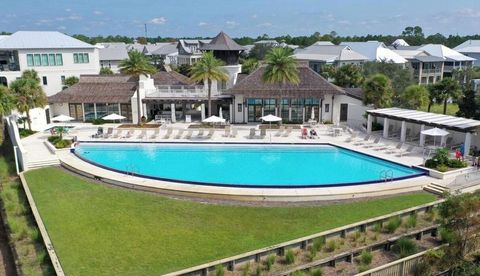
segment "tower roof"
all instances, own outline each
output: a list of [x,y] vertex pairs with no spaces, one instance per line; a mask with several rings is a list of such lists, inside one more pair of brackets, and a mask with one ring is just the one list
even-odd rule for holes
[[225,33],[222,30],[217,36],[212,39],[210,43],[202,45],[200,49],[203,50],[209,50],[228,51],[242,51],[246,50],[246,48],[238,44]]

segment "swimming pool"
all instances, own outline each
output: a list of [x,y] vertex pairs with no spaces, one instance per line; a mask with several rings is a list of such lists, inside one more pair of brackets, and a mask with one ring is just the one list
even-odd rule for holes
[[424,171],[334,146],[328,145],[223,145],[173,144],[97,143],[82,143],[75,148],[75,154],[86,161],[111,170],[157,179],[192,184],[197,184],[242,187],[274,187],[278,188],[321,187],[349,185],[381,182],[386,173],[394,179],[401,179],[425,175]]

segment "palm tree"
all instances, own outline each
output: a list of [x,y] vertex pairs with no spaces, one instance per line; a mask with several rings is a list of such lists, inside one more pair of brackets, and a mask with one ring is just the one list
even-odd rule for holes
[[[133,76],[138,78],[142,75],[147,76],[156,73],[156,68],[151,64],[150,64],[148,60],[143,54],[136,50],[128,52],[128,58],[122,61],[119,66],[121,73]],[[139,91],[137,91],[137,108],[138,120],[137,124],[141,126],[141,119],[142,115],[141,108],[141,101]]]
[[21,78],[28,79],[36,80],[39,84],[40,82],[40,77],[38,75],[37,71],[33,70],[35,69],[30,69],[22,72]]
[[259,61],[254,58],[249,58],[242,61],[242,73],[250,74],[258,68],[260,64]]
[[20,112],[25,113],[29,129],[31,130],[31,119],[29,113],[31,109],[42,107],[43,109],[47,104],[47,99],[46,95],[40,85],[36,80],[29,78],[21,78],[16,80],[11,83],[11,90],[13,94],[15,101],[16,109]]
[[3,132],[4,128],[3,123],[3,116],[10,114],[11,110],[15,107],[13,98],[10,91],[6,86],[0,85],[0,145],[3,141]]
[[191,75],[190,79],[197,81],[206,81],[208,88],[208,116],[212,116],[211,99],[211,88],[213,80],[220,81],[226,81],[230,78],[221,67],[225,64],[220,60],[215,57],[212,52],[205,52],[200,60],[193,65],[191,69]]
[[[273,48],[266,54],[264,63],[266,64],[266,67],[262,77],[264,82],[266,83],[284,85],[288,83],[295,84],[295,85],[300,83],[300,80],[297,67],[297,62],[291,55],[291,51],[286,48],[277,47]],[[281,94],[280,92],[277,104],[278,111],[280,110],[281,104]]]
[[367,79],[364,83],[363,87],[364,93],[364,104],[368,105],[372,103],[375,109],[379,108],[390,107],[392,102],[393,92],[392,84],[389,78],[382,74],[375,74]]

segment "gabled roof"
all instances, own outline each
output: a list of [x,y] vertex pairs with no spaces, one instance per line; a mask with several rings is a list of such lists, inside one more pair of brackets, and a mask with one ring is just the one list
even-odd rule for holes
[[357,52],[352,50],[349,46],[332,45],[318,44],[316,43],[312,45],[303,49],[299,49],[295,50],[294,56],[296,59],[303,60],[331,62],[338,61],[364,61],[369,59],[367,57]]
[[411,46],[403,39],[396,39],[391,45],[395,47],[402,46]]
[[218,35],[211,40],[210,43],[202,45],[200,48],[202,50],[208,50],[227,51],[242,51],[247,49],[243,47],[238,44],[225,33],[222,30]]
[[185,52],[191,54],[193,54],[191,50],[190,45],[195,45],[198,49],[203,46],[202,45],[210,43],[211,40],[200,40],[184,39],[180,39],[177,45],[177,49],[181,49],[180,48]]
[[430,54],[430,55],[435,56],[441,57],[447,60],[460,61],[472,61],[476,60],[476,59],[466,56],[458,52],[443,45],[439,44],[426,44],[418,49],[423,50]]
[[1,39],[0,40],[0,49],[62,49],[66,48],[71,49],[92,49],[96,47],[94,46],[64,34],[56,31],[19,31]]
[[187,77],[181,74],[174,71],[170,71],[168,72],[164,71],[160,71],[151,77],[154,79],[154,84],[157,85],[191,85],[195,82],[191,80]]
[[461,53],[480,53],[480,40],[468,40],[454,48],[454,50],[455,50]]
[[123,60],[128,58],[128,52],[126,48],[127,47],[122,47],[115,45],[117,46],[112,46],[101,48],[99,48],[99,57],[100,61],[107,60]]
[[332,84],[311,69],[306,65],[297,65],[300,82],[298,85],[288,83],[286,84],[271,84],[263,82],[263,76],[266,66],[262,66],[246,77],[240,80],[229,90],[234,94],[240,94],[249,97],[286,97],[302,97],[321,98],[328,94],[345,94],[344,90]]
[[157,49],[150,54],[154,55],[170,55],[178,53],[177,44],[177,42],[172,42],[174,43],[169,43]]
[[368,41],[366,42],[343,42],[339,45],[346,45],[351,47],[355,51],[365,56],[372,61],[388,62],[399,63],[405,63],[408,61],[396,53],[386,47],[384,43],[376,41]]

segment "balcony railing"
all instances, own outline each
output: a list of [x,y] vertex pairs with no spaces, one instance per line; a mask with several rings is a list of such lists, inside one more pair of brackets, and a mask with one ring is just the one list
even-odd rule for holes
[[20,68],[18,64],[14,63],[9,63],[7,64],[0,64],[0,71],[20,71]]
[[[148,90],[146,92],[146,98],[204,98],[208,96],[208,91],[202,86],[199,85],[195,86],[156,86],[156,89]],[[212,91],[212,96],[217,96],[225,94],[223,91]]]

